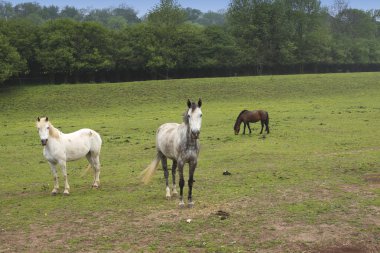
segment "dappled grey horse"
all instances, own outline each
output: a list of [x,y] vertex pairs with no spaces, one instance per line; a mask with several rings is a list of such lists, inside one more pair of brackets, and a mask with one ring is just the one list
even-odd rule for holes
[[202,118],[202,113],[201,108],[202,102],[200,98],[197,103],[192,102],[188,99],[187,104],[188,108],[184,115],[182,124],[174,123],[167,123],[160,126],[157,131],[156,140],[156,147],[157,153],[156,157],[146,169],[141,173],[143,182],[148,183],[161,161],[163,168],[166,181],[166,196],[168,199],[171,197],[168,178],[169,176],[167,165],[167,158],[173,160],[172,170],[173,196],[177,194],[175,183],[176,168],[178,165],[180,193],[180,207],[184,207],[183,194],[183,189],[185,184],[183,170],[185,163],[189,163],[189,175],[188,184],[189,188],[188,195],[188,206],[192,207],[194,204],[192,200],[192,188],[194,180],[193,178],[195,169],[196,169],[200,146],[199,144],[199,140]]

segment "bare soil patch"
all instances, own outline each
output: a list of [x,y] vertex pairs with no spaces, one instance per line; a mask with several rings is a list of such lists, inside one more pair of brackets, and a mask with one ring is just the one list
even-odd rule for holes
[[376,184],[380,184],[380,173],[376,173],[372,174],[368,174],[364,175],[365,182],[366,181],[370,183]]

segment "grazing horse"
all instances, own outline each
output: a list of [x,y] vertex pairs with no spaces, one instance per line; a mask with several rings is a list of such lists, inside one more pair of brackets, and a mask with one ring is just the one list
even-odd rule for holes
[[183,170],[185,163],[189,163],[189,174],[188,185],[189,189],[188,194],[188,207],[192,207],[194,205],[192,198],[193,175],[197,165],[197,161],[200,147],[199,140],[202,118],[202,113],[201,108],[202,102],[200,98],[197,104],[188,100],[187,104],[188,108],[183,117],[183,124],[171,123],[167,123],[160,126],[157,131],[156,138],[156,148],[157,152],[156,157],[146,169],[141,174],[143,183],[148,183],[158,166],[160,161],[162,164],[166,181],[166,198],[170,199],[171,196],[168,179],[169,175],[167,165],[167,158],[173,160],[172,171],[173,196],[177,195],[175,181],[176,168],[178,165],[180,194],[180,201],[179,206],[184,208],[183,193],[183,189],[185,184]]
[[256,110],[252,111],[245,110],[241,111],[236,120],[234,127],[235,135],[239,134],[241,122],[242,123],[243,121],[244,125],[244,129],[243,134],[245,134],[246,126],[248,126],[249,132],[250,133],[251,133],[251,129],[249,124],[250,122],[254,123],[258,121],[261,121],[261,129],[260,133],[261,135],[263,130],[264,124],[266,127],[266,131],[269,135],[269,117],[268,112],[267,112],[263,110]]
[[47,117],[39,118],[38,116],[36,124],[41,141],[42,146],[44,146],[43,153],[49,164],[54,178],[54,187],[51,193],[53,195],[57,194],[59,187],[58,178],[56,168],[57,163],[61,167],[65,182],[65,188],[63,194],[68,196],[70,187],[68,183],[66,167],[66,162],[69,161],[77,160],[85,156],[94,170],[95,174],[94,181],[92,186],[98,189],[100,181],[99,179],[100,169],[100,163],[99,158],[102,141],[100,135],[92,129],[82,129],[72,133],[65,134],[60,131],[51,124]]

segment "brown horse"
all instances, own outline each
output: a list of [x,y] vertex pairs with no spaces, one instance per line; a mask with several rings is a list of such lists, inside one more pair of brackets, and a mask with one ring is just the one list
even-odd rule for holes
[[254,123],[258,121],[261,121],[261,130],[260,134],[262,134],[264,125],[264,123],[266,127],[266,131],[269,135],[269,117],[268,112],[267,112],[263,110],[256,110],[252,111],[245,110],[241,111],[237,118],[234,126],[234,130],[236,135],[239,134],[241,122],[242,123],[243,121],[244,125],[244,129],[243,134],[245,134],[246,125],[247,127],[248,125],[249,133],[251,133],[251,129],[249,124],[250,122]]

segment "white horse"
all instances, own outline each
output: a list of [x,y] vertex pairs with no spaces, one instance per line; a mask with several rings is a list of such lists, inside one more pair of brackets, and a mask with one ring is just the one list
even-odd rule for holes
[[85,156],[94,170],[95,174],[94,181],[92,186],[98,189],[100,181],[99,179],[100,169],[100,163],[99,158],[102,141],[100,135],[92,129],[82,129],[72,133],[66,134],[63,133],[57,129],[48,121],[48,117],[39,118],[38,116],[36,124],[41,141],[41,144],[44,146],[43,153],[49,164],[54,177],[54,187],[51,193],[53,195],[57,194],[59,187],[56,165],[60,165],[64,177],[65,183],[64,195],[69,195],[69,191],[70,187],[68,183],[66,167],[66,162],[77,160]]
[[188,197],[188,206],[192,207],[194,204],[192,200],[192,195],[193,177],[196,166],[199,153],[199,137],[202,119],[202,113],[201,108],[202,102],[200,98],[197,104],[189,100],[187,101],[188,109],[184,115],[183,122],[182,124],[172,123],[167,123],[160,126],[157,131],[156,140],[156,147],[157,153],[156,157],[146,169],[141,174],[144,183],[148,183],[159,164],[160,160],[162,164],[166,181],[166,198],[170,199],[171,195],[168,180],[167,158],[172,159],[173,161],[172,170],[173,196],[177,194],[175,180],[176,167],[178,166],[179,175],[180,179],[179,183],[180,189],[180,207],[184,207],[183,194],[183,188],[185,184],[183,173],[183,168],[185,163],[189,163],[189,177],[188,184],[189,188]]

